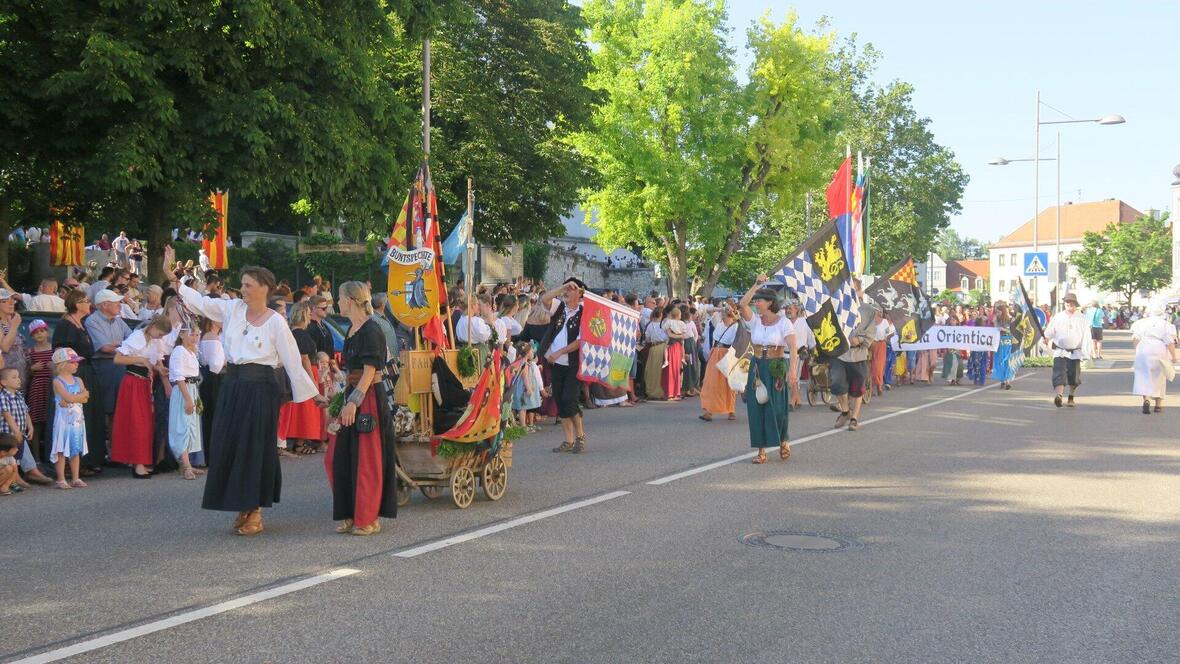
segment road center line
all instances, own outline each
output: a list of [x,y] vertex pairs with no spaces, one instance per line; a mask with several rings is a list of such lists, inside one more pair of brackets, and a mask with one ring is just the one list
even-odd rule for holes
[[628,495],[631,492],[619,490],[607,493],[504,521],[485,527],[393,553],[394,557],[411,558],[510,529],[515,527],[542,520],[554,516]]
[[[719,461],[706,464],[649,481],[648,485],[659,486],[735,463],[750,459],[757,455],[756,450],[747,453]],[[871,424],[939,405],[975,394],[996,387],[1000,383],[995,383],[948,397],[865,420],[860,422],[862,427]],[[790,441],[792,447],[839,433],[844,433],[846,429],[831,429]],[[1013,382],[1034,374],[1030,372],[1014,378]]]
[[222,602],[211,606],[178,614],[92,639],[18,660],[10,664],[42,664],[61,660],[123,642],[261,602],[359,573],[358,569],[340,568],[321,574]]

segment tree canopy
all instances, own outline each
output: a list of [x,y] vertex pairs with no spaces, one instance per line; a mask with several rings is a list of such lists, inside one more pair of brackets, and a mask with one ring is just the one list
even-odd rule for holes
[[1172,229],[1165,223],[1167,215],[1160,219],[1145,215],[1131,223],[1111,223],[1101,232],[1086,231],[1083,238],[1083,248],[1072,256],[1071,261],[1078,269],[1079,276],[1088,284],[1102,290],[1122,293],[1129,306],[1136,292],[1143,290],[1152,291],[1167,285],[1172,277],[1171,255]]

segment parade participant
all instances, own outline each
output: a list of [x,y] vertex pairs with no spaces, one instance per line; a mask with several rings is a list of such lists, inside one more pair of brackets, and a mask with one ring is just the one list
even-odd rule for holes
[[[746,391],[746,401],[750,432],[750,445],[758,450],[752,463],[763,464],[767,461],[766,448],[778,446],[781,459],[786,461],[791,455],[788,427],[787,380],[796,370],[798,355],[793,323],[779,315],[778,296],[774,290],[761,287],[767,280],[766,275],[759,275],[754,284],[744,295],[739,303],[741,317],[750,333],[750,347],[753,357],[750,363]],[[787,352],[790,358],[789,363],[785,359]]]
[[501,298],[498,315],[493,324],[496,334],[497,342],[502,348],[508,361],[513,362],[516,358],[516,350],[512,342],[514,338],[519,336],[524,329],[514,318],[519,308],[517,296],[505,293]]
[[386,345],[379,327],[371,320],[372,312],[370,289],[359,281],[349,281],[340,286],[339,306],[342,313],[352,322],[341,353],[349,387],[345,403],[340,413],[340,427],[324,461],[333,494],[333,519],[341,522],[335,532],[362,536],[381,532],[380,517],[395,518],[397,514],[395,455],[392,437],[383,435],[393,423],[380,373],[385,369]]
[[878,310],[875,313],[872,342],[870,348],[870,373],[873,392],[877,395],[881,394],[885,383],[886,353],[887,340],[892,336],[892,326],[889,320],[885,318],[882,312]]
[[[942,371],[941,375],[948,385],[958,385],[964,373],[965,368],[961,350],[953,348],[948,348],[944,351]],[[960,322],[956,315],[952,313],[949,317],[946,324],[949,326],[958,326]]]
[[197,406],[199,399],[198,388],[200,380],[200,368],[198,359],[200,330],[187,326],[180,329],[178,343],[171,352],[168,363],[168,379],[173,386],[170,398],[168,424],[168,434],[169,446],[174,457],[179,460],[184,479],[195,480],[200,473],[193,468],[190,455],[202,452],[201,421]]
[[1089,308],[1085,313],[1090,326],[1090,331],[1093,349],[1093,357],[1096,359],[1102,359],[1103,328],[1105,321],[1105,315],[1097,300],[1092,300]]
[[202,453],[190,456],[190,462],[197,467],[207,466],[208,448],[221,378],[225,365],[225,352],[220,340],[221,323],[208,318],[202,318],[200,323],[202,334],[198,349],[198,358],[201,368],[201,381],[199,385],[199,394],[203,406],[201,415]]
[[[265,268],[247,265],[241,272],[241,299],[227,300],[205,297],[185,284],[176,284],[186,308],[220,322],[223,327],[223,345],[228,363],[218,396],[208,457],[209,470],[202,503],[203,509],[238,512],[232,528],[238,535],[255,535],[263,530],[261,509],[280,501],[281,476],[276,445],[280,392],[275,369],[279,365],[294,368],[302,366],[296,343],[285,321],[266,306],[275,282],[273,274]],[[303,371],[287,371],[293,402],[318,398],[318,390]]]
[[[981,386],[985,384],[988,373],[988,366],[990,353],[987,351],[977,350],[973,350],[969,352],[966,364],[966,371],[968,379],[970,379],[974,385]],[[967,324],[974,327],[985,327],[986,319],[980,311],[973,319],[969,319]]]
[[167,316],[160,315],[153,319],[144,327],[136,330],[118,347],[114,360],[116,364],[127,368],[118,392],[111,436],[111,461],[133,465],[133,478],[147,479],[153,476],[147,467],[155,464],[153,451],[156,426],[152,383],[154,379],[165,377],[159,346],[151,342],[172,334],[173,326]]
[[644,382],[647,400],[663,400],[666,396],[663,385],[663,376],[668,346],[668,337],[663,326],[663,309],[659,307],[653,309],[649,315],[649,319],[643,335],[647,345]]
[[686,337],[686,325],[681,319],[681,310],[679,306],[672,306],[666,311],[663,326],[664,331],[668,338],[668,344],[663,368],[662,381],[662,387],[668,401],[679,401],[682,397],[682,390],[683,368],[685,353],[683,341]]
[[1162,301],[1152,300],[1146,308],[1145,316],[1131,326],[1132,341],[1135,348],[1133,393],[1142,398],[1142,414],[1150,414],[1152,409],[1149,399],[1154,401],[1154,412],[1158,413],[1162,412],[1162,401],[1166,394],[1167,378],[1165,363],[1173,363],[1176,357],[1177,339],[1176,327],[1167,319]]
[[846,425],[851,432],[859,429],[859,414],[863,401],[864,390],[867,388],[869,348],[872,341],[877,307],[871,300],[864,300],[859,279],[854,279],[853,282],[857,297],[860,302],[858,323],[848,338],[849,348],[840,357],[832,359],[830,367],[831,393],[837,397],[839,412],[834,428],[839,429]]
[[732,309],[725,307],[720,311],[720,324],[711,326],[710,354],[700,394],[702,411],[699,420],[712,421],[713,415],[725,414],[731,422],[735,419],[736,394],[729,386],[727,378],[717,367],[718,363],[727,353],[734,343],[737,333],[737,317]]
[[1022,360],[1023,353],[1011,330],[1012,319],[1006,303],[996,303],[994,315],[994,323],[1000,332],[1000,342],[993,359],[992,378],[1000,383],[1000,389],[1011,390],[1011,383]]
[[1050,341],[1053,357],[1052,381],[1055,392],[1054,403],[1056,407],[1061,408],[1065,387],[1069,387],[1067,407],[1075,407],[1075,392],[1081,383],[1081,360],[1088,357],[1089,323],[1085,316],[1078,311],[1078,300],[1074,294],[1068,293],[1061,299],[1065,308],[1052,317],[1044,330],[1045,338]]
[[[56,406],[55,412],[50,460],[55,465],[57,477],[56,485],[59,489],[82,488],[87,486],[80,478],[80,460],[87,452],[87,433],[82,405],[90,399],[90,394],[82,380],[76,376],[80,358],[70,348],[58,348],[52,358],[57,376],[53,382]],[[71,483],[66,483],[66,468],[67,460],[74,478]]]
[[110,419],[114,412],[117,394],[125,371],[123,366],[115,363],[114,358],[118,348],[131,334],[131,328],[119,317],[122,297],[113,291],[104,288],[98,291],[94,301],[97,311],[85,319],[84,324],[95,350],[91,359],[98,383],[90,386],[99,401],[107,418],[107,429],[111,430]]
[[[77,359],[76,376],[91,389],[97,389],[98,381],[92,360],[95,350],[83,322],[91,313],[91,303],[85,289],[77,288],[69,292],[64,299],[66,304],[66,314],[53,331],[52,344],[54,349],[69,348]],[[93,473],[101,472],[101,465],[107,461],[107,448],[108,428],[105,411],[101,399],[97,397],[84,402],[82,407],[84,415],[87,441],[90,452],[82,461],[83,468]],[[57,422],[53,410],[57,400],[52,398],[48,402],[47,422]]]
[[802,406],[802,392],[800,384],[804,377],[804,364],[810,361],[804,359],[812,357],[812,350],[815,346],[815,337],[803,313],[802,308],[798,300],[792,297],[786,301],[786,318],[792,322],[798,354],[800,359],[796,364],[796,372],[790,377],[788,395],[791,406],[796,410]]
[[681,319],[685,326],[686,333],[682,342],[684,354],[681,389],[683,396],[690,397],[699,395],[701,378],[700,373],[700,352],[699,341],[701,332],[697,319],[697,310],[687,305],[680,305]]
[[580,356],[579,345],[580,326],[582,315],[582,295],[586,287],[580,280],[571,277],[560,286],[545,292],[541,298],[541,305],[548,309],[559,295],[561,299],[554,310],[549,330],[540,346],[540,351],[552,369],[552,394],[555,400],[564,434],[564,441],[553,452],[571,452],[577,454],[584,452],[586,441],[582,413],[579,403],[580,386],[577,376]]
[[472,345],[480,351],[481,361],[488,358],[488,345],[493,335],[494,318],[491,297],[484,292],[475,297],[474,309],[461,316],[455,329],[456,338],[459,343]]
[[[319,451],[321,442],[326,440],[326,428],[323,418],[323,412],[314,401],[308,400],[300,403],[290,402],[283,404],[280,409],[278,432],[279,438],[287,441],[293,453],[303,455],[313,454]],[[292,306],[288,322],[301,359],[301,366],[287,369],[289,371],[303,371],[318,387],[320,380],[316,359],[317,352],[313,341],[307,330],[310,319],[310,306],[305,300]]]

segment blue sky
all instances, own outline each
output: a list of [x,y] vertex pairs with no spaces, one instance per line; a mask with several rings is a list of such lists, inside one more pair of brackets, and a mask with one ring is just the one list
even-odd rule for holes
[[[746,26],[769,10],[780,21],[792,5],[806,27],[825,15],[841,36],[856,32],[861,43],[870,42],[883,54],[875,80],[903,79],[916,86],[915,105],[919,113],[930,118],[937,141],[953,150],[971,178],[959,214],[951,223],[961,234],[992,242],[1032,217],[1034,211],[1032,163],[1019,163],[1001,167],[986,164],[993,157],[1022,158],[1033,155],[1035,91],[1040,88],[1043,101],[1079,120],[1116,112],[1126,117],[1126,125],[1062,124],[1062,202],[1120,198],[1137,209],[1168,208],[1172,168],[1180,162],[1180,55],[1175,46],[1180,21],[1180,2],[1173,0],[1092,1],[998,0],[977,3],[849,0],[839,3],[804,0],[788,5],[760,0],[731,0],[729,6],[733,42],[742,63]],[[1054,205],[1056,192],[1054,163],[1042,163],[1040,208]],[[1041,156],[1053,156],[1056,126],[1042,127]],[[1042,108],[1042,120],[1067,119],[1049,108]]]

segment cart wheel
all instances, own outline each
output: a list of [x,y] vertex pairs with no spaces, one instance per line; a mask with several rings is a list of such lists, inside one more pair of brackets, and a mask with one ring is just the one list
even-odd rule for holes
[[397,488],[397,503],[399,507],[403,507],[407,505],[411,502],[412,491],[409,486],[399,481]]
[[809,386],[807,390],[807,401],[809,406],[814,406],[816,398],[816,392],[813,387]]
[[862,402],[866,405],[870,403],[871,397],[871,388],[865,391],[862,396]]
[[823,404],[828,404],[831,402],[832,396],[829,388],[828,390],[822,390],[820,393]]
[[432,485],[425,485],[420,487],[421,493],[428,499],[432,500],[436,499],[441,495],[442,491],[440,487]]
[[503,497],[506,490],[508,479],[508,470],[502,457],[498,453],[483,468],[481,476],[484,493],[489,500],[496,501]]
[[475,476],[471,469],[467,467],[461,467],[454,472],[451,478],[451,493],[454,504],[460,509],[465,509],[473,502],[476,488],[476,481]]

